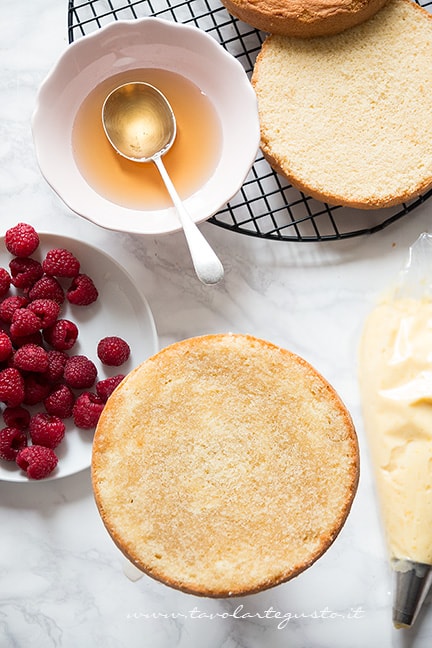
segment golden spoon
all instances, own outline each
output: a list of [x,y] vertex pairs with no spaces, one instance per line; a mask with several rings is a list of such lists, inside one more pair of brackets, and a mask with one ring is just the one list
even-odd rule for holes
[[109,141],[116,151],[127,159],[138,162],[154,162],[162,178],[178,214],[188,244],[196,274],[204,284],[214,284],[222,279],[224,272],[222,264],[186,210],[163,164],[162,157],[171,147],[176,137],[176,120],[172,109],[166,97],[155,87],[143,82],[125,83],[113,90],[106,98],[102,110],[102,119],[105,132]]

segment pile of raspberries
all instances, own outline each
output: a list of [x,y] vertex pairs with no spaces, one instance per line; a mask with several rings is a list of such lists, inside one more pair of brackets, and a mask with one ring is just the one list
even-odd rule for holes
[[[84,307],[98,300],[98,290],[89,276],[81,272],[80,261],[66,248],[54,248],[49,250],[41,262],[32,257],[40,242],[38,232],[29,224],[19,223],[5,232],[5,247],[12,256],[8,270],[0,266],[0,401],[3,405],[2,414],[5,426],[0,431],[0,459],[13,462],[32,479],[44,479],[57,467],[58,459],[55,450],[65,436],[65,420],[72,418],[76,427],[86,430],[94,429],[108,397],[125,375],[119,374],[97,381],[97,369],[93,361],[83,354],[73,354],[73,348],[79,334],[78,325],[62,316],[62,306],[66,302],[78,307]],[[128,360],[130,353],[129,345],[119,336],[103,337],[98,343],[96,352],[101,364],[117,368]]]

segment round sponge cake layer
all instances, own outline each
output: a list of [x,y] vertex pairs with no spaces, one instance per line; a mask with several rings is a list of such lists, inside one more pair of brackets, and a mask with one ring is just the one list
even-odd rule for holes
[[388,0],[221,0],[229,12],[252,26],[267,32],[298,37],[309,37],[339,33],[366,20],[379,10]]
[[265,41],[255,63],[252,81],[257,95],[261,130],[261,147],[270,164],[296,187],[311,196],[329,203],[365,209],[389,207],[414,198],[432,187],[432,112],[429,105],[432,92],[432,15],[410,0],[391,0],[374,16],[364,23],[338,35],[311,39],[299,39],[270,35]]
[[195,594],[218,597],[252,593],[288,580],[312,564],[331,545],[347,517],[357,487],[359,464],[357,440],[352,420],[336,392],[305,360],[286,350],[259,339],[243,335],[220,334],[188,339],[165,348],[131,372],[109,398],[98,424],[93,445],[92,476],[95,499],[103,521],[116,544],[139,569],[173,587]]

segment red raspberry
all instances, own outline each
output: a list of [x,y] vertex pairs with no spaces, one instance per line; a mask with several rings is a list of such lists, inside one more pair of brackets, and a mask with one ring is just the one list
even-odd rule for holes
[[31,344],[26,344],[20,347],[16,352],[13,359],[13,366],[22,371],[28,371],[41,373],[46,372],[48,365],[48,356],[46,350],[41,346],[29,343]]
[[76,427],[83,429],[90,429],[96,427],[98,421],[104,407],[104,403],[100,397],[90,392],[84,392],[77,397],[73,410],[73,417]]
[[96,301],[98,297],[98,291],[92,279],[87,274],[78,274],[72,281],[70,286],[66,292],[66,297],[71,304],[78,305],[88,305]]
[[5,298],[0,304],[0,319],[5,322],[9,324],[11,323],[13,314],[18,308],[23,308],[28,305],[29,301],[26,297],[19,295],[15,296],[10,296]]
[[15,407],[21,404],[24,398],[24,380],[20,372],[16,368],[8,367],[0,371],[0,399],[7,407]]
[[55,468],[58,462],[58,458],[53,450],[50,448],[38,445],[32,445],[20,450],[15,461],[21,469],[26,472],[28,477],[34,479],[42,479],[48,476]]
[[41,445],[53,449],[57,447],[63,439],[65,434],[65,424],[59,417],[51,415],[47,413],[38,413],[31,417],[29,425],[29,430],[31,439],[34,445]]
[[30,412],[22,406],[18,406],[16,407],[6,407],[3,413],[3,418],[6,424],[6,426],[16,428],[20,430],[24,430],[27,429],[30,421]]
[[60,385],[51,392],[44,401],[45,408],[48,414],[64,419],[68,418],[72,416],[73,408],[75,401],[75,396],[71,389],[66,385]]
[[11,281],[14,286],[21,289],[30,288],[36,281],[42,277],[43,273],[42,266],[39,261],[31,258],[20,258],[16,257],[10,261],[9,266],[11,273]]
[[39,244],[39,237],[33,226],[25,223],[19,223],[6,231],[5,238],[5,244],[7,249],[13,256],[20,257],[28,257],[36,250]]
[[83,389],[91,387],[95,382],[97,374],[97,369],[93,362],[83,355],[76,355],[68,358],[64,370],[64,380],[70,387],[78,389]]
[[65,296],[63,288],[59,282],[55,277],[44,275],[31,287],[28,293],[29,300],[44,299],[51,299],[55,301],[61,306],[65,300]]
[[69,356],[64,351],[51,350],[47,351],[48,365],[45,375],[48,380],[51,384],[59,382],[63,377],[64,367]]
[[59,319],[51,326],[43,330],[43,336],[47,343],[54,349],[62,351],[71,349],[75,343],[78,336],[78,329],[76,325],[69,320],[63,319]]
[[130,355],[130,346],[122,338],[115,336],[109,336],[100,340],[97,346],[97,354],[102,363],[109,366],[119,366],[127,361]]
[[11,278],[9,274],[5,268],[0,267],[0,297],[2,297],[6,295],[9,290],[11,283]]
[[0,362],[7,360],[11,356],[12,352],[12,342],[8,334],[4,331],[0,331]]
[[80,263],[76,257],[68,250],[63,248],[54,248],[49,250],[42,264],[43,270],[47,275],[70,278],[77,276],[80,269]]
[[123,374],[119,374],[114,376],[104,379],[96,383],[96,392],[99,397],[105,402],[106,402],[113,391],[118,386],[125,376]]
[[51,390],[51,386],[44,374],[36,373],[30,373],[24,377],[24,392],[23,403],[30,406],[40,403],[48,396]]
[[12,316],[12,321],[10,327],[11,336],[16,337],[32,335],[34,333],[38,332],[40,328],[41,322],[40,318],[34,313],[27,308],[21,308],[15,310]]
[[34,344],[42,346],[43,340],[42,335],[40,331],[36,331],[35,333],[28,335],[21,336],[14,335],[12,332],[10,335],[12,343],[15,348],[19,348],[26,344]]
[[27,308],[37,315],[41,321],[40,329],[41,327],[43,329],[54,324],[60,312],[60,305],[55,300],[51,299],[37,299],[30,302]]
[[0,430],[0,458],[9,461],[15,461],[19,451],[27,446],[27,435],[20,429],[12,427],[6,427]]

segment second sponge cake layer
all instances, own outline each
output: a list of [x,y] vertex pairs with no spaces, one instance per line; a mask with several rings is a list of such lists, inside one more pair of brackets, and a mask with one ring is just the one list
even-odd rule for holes
[[300,39],[271,35],[265,41],[256,61],[252,79],[258,100],[261,129],[261,147],[270,164],[296,187],[307,194],[325,202],[366,209],[388,207],[410,200],[432,187],[432,113],[429,106],[432,93],[432,15],[410,0],[393,0],[366,22],[338,35],[309,39]]

